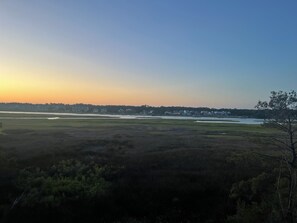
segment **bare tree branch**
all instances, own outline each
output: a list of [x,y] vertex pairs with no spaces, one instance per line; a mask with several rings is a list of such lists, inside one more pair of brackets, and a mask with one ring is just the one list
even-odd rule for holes
[[285,145],[285,148],[281,147],[279,148],[284,149],[285,149],[289,151],[293,150],[292,149],[290,145],[289,145],[285,142],[276,138],[271,137],[272,140],[283,145],[284,147]]

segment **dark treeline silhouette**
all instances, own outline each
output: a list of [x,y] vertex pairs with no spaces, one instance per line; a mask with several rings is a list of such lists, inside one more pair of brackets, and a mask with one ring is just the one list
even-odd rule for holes
[[201,116],[228,117],[238,117],[261,118],[265,118],[266,112],[253,109],[238,109],[220,108],[220,109],[204,107],[193,107],[171,106],[163,106],[157,107],[145,105],[139,106],[115,105],[103,105],[81,104],[64,104],[58,103],[42,104],[20,103],[0,103],[0,111],[14,111],[37,112],[58,112],[65,113],[69,112],[74,113],[85,113],[104,114],[141,115],[164,116],[162,115],[173,116],[188,116],[197,117]]

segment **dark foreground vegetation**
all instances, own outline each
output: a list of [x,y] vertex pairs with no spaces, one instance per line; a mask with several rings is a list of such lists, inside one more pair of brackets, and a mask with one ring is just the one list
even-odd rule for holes
[[255,125],[196,123],[192,121],[166,120],[69,119],[71,120],[17,119],[17,114],[11,119],[7,119],[10,115],[2,114],[2,129],[0,135],[0,213],[2,222],[264,222],[270,217],[274,199],[275,174],[279,164],[262,154],[278,154],[278,149],[273,145],[268,144],[269,137],[278,134],[276,130]]

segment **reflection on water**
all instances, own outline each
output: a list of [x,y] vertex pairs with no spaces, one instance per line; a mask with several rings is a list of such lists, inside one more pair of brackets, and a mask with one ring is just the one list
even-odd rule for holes
[[200,117],[202,118],[198,118],[196,122],[198,122],[203,123],[201,122],[210,123],[222,123],[239,124],[263,124],[264,119],[247,118],[225,118],[207,117]]
[[60,119],[60,117],[50,117],[46,119],[50,120],[53,120]]
[[[149,116],[131,115],[127,115],[95,114],[88,114],[66,113],[62,113],[40,112],[26,112],[4,111],[0,111],[0,114],[13,114],[36,115],[45,115],[45,117],[2,117],[0,115],[0,119],[46,119],[50,120],[65,119],[92,119],[105,118],[128,119],[154,119],[177,120],[193,120],[200,123],[219,123],[240,124],[262,124],[264,119],[244,118],[229,118],[207,117],[193,117],[171,116]],[[46,115],[53,115],[57,117],[46,117]]]

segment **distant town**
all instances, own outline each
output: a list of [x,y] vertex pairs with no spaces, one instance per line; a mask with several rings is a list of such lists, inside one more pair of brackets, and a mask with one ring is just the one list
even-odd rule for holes
[[156,107],[147,105],[137,106],[113,105],[102,105],[80,104],[57,104],[53,103],[47,104],[14,103],[0,103],[0,111],[11,111],[34,112],[44,112],[67,113],[71,113],[84,114],[88,113],[95,114],[105,114],[128,115],[134,115],[157,116],[173,116],[196,117],[237,117],[260,118],[265,118],[265,112],[254,109],[221,109],[202,107],[188,107],[168,106],[164,106]]

